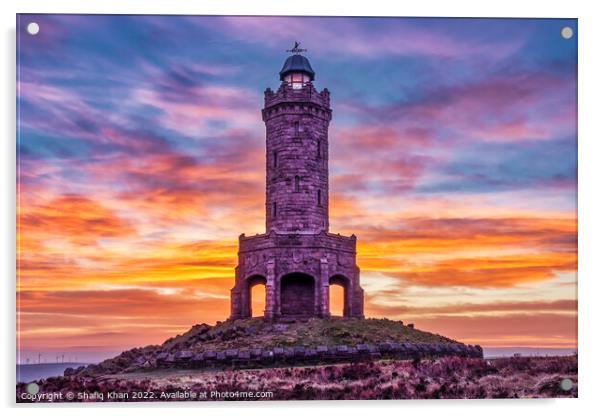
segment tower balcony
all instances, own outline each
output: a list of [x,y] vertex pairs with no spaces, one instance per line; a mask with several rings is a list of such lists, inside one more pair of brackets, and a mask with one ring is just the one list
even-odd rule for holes
[[266,89],[264,93],[264,99],[265,103],[264,108],[264,113],[274,107],[280,104],[291,103],[304,103],[302,104],[313,103],[325,110],[330,111],[330,92],[326,88],[319,92],[315,89],[313,83],[309,82],[305,83],[301,88],[294,88],[289,82],[282,82],[279,88],[276,92],[269,88]]
[[244,234],[239,235],[239,253],[243,252],[273,248],[293,247],[314,248],[327,248],[343,252],[356,253],[356,235],[346,236],[326,232],[314,233],[278,233],[273,231],[269,233],[247,236]]

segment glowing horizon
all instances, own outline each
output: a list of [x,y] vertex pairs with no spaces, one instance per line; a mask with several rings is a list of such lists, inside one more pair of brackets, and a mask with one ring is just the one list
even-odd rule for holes
[[[413,322],[418,328],[486,347],[540,347],[577,348],[576,83],[576,39],[562,40],[559,28],[569,25],[577,33],[576,20],[544,19],[309,18],[167,16],[18,15],[18,278],[17,282],[18,348],[24,351],[109,351],[159,343],[199,322],[213,323],[229,316],[229,289],[233,286],[238,234],[264,233],[265,141],[261,110],[265,87],[276,88],[286,49],[298,35],[316,73],[316,87],[330,89],[334,116],[330,130],[330,232],[358,236],[358,263],[366,296],[365,315]],[[27,36],[23,28],[32,18],[41,25],[38,36]]]

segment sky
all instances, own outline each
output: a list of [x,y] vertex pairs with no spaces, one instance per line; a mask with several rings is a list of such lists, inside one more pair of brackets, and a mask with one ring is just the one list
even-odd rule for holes
[[[535,19],[345,18],[295,17],[22,15],[18,16],[17,79],[18,234],[17,331],[20,362],[43,353],[50,361],[58,352],[93,360],[128,348],[159,343],[199,322],[213,323],[228,318],[239,234],[264,233],[265,129],[261,117],[264,89],[279,87],[278,73],[294,41],[300,41],[316,73],[315,87],[330,89],[333,117],[330,127],[330,231],[358,237],[357,260],[365,293],[365,316],[397,319],[458,340],[487,347],[576,348],[577,338],[577,151],[576,108],[577,20]],[[41,29],[35,37],[27,34],[24,27],[34,20]],[[559,35],[562,27],[571,26],[576,36],[565,40]]]

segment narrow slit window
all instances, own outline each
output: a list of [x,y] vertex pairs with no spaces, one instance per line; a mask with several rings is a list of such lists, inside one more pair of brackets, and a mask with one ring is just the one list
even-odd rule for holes
[[300,178],[299,176],[295,176],[295,185],[294,183],[295,188],[295,192],[300,192]]
[[318,190],[317,193],[317,204],[318,206],[322,206],[322,199],[321,190]]
[[321,157],[321,152],[322,154],[321,147],[321,141],[318,141],[317,144],[317,158],[320,159]]
[[297,137],[299,136],[299,123],[298,121],[294,123],[294,136]]
[[277,203],[275,202],[273,202],[272,213],[273,218],[276,218],[277,214]]
[[273,154],[273,166],[276,167],[277,167],[278,163],[278,155],[276,151],[274,151]]

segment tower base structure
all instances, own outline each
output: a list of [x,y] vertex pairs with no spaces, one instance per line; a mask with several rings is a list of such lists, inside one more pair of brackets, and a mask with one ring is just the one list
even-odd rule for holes
[[259,284],[265,285],[265,305],[264,318],[276,320],[292,320],[330,317],[329,293],[331,284],[343,287],[344,297],[343,317],[364,318],[363,291],[359,283],[359,269],[356,264],[356,235],[349,237],[323,232],[317,234],[289,233],[278,233],[272,230],[270,233],[247,237],[243,233],[239,238],[239,250],[235,284],[231,291],[231,312],[230,319],[240,319],[252,317],[252,288]]

